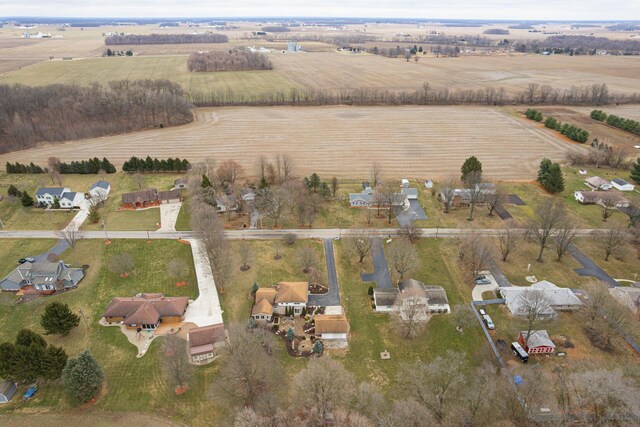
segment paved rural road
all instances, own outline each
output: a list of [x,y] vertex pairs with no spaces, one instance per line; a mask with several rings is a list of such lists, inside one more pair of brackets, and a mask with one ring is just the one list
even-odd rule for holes
[[[227,230],[226,234],[229,239],[245,239],[249,240],[256,239],[282,239],[286,233],[295,233],[299,238],[308,239],[333,239],[340,236],[348,237],[365,233],[371,236],[385,237],[398,235],[398,228],[370,229],[288,229],[268,230],[264,229],[248,230]],[[161,231],[150,232],[148,236],[146,231],[107,231],[108,239],[183,239],[196,238],[195,232]],[[500,233],[500,229],[468,229],[422,228],[422,237],[433,237],[454,238],[472,234],[488,236],[494,236]],[[0,234],[0,238],[36,238],[59,239],[59,232],[43,230],[2,230]],[[83,237],[89,239],[106,239],[105,231],[84,231]],[[603,232],[607,230],[581,229],[576,231],[577,236],[590,236],[595,232]]]
[[361,277],[364,282],[370,282],[375,281],[378,289],[385,288],[389,289],[393,287],[382,243],[382,239],[378,238],[370,238],[371,246],[371,253],[374,269],[374,273],[362,273]]
[[582,252],[574,245],[570,245],[568,251],[584,268],[574,270],[579,276],[592,276],[606,283],[611,287],[617,287],[619,284],[586,255]]
[[309,295],[309,303],[318,306],[340,306],[340,298],[335,259],[333,248],[332,239],[325,239],[324,242],[325,259],[327,268],[329,291],[326,295]]

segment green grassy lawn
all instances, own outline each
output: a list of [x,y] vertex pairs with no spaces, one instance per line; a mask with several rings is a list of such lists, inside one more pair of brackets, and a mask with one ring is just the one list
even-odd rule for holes
[[187,70],[188,55],[179,56],[167,55],[165,56],[146,56],[99,58],[88,58],[76,61],[45,61],[23,69],[10,72],[0,77],[0,83],[10,84],[17,83],[34,86],[41,86],[60,83],[88,85],[93,82],[103,82],[127,79],[167,79],[177,82],[189,93],[225,92],[232,89],[236,94],[248,98],[280,91],[286,93],[297,86],[281,76],[276,70],[224,72],[204,72],[192,73]]
[[615,279],[637,280],[640,275],[640,246],[629,243],[625,244],[610,256],[608,261],[604,261],[605,253],[602,242],[598,239],[594,240],[589,238],[576,239],[576,246],[608,274]]
[[[199,368],[191,391],[179,397],[173,395],[161,374],[158,351],[160,341],[154,342],[144,358],[136,358],[137,351],[116,328],[101,327],[97,324],[102,312],[114,296],[131,296],[141,292],[160,292],[174,296],[186,295],[193,299],[198,293],[190,247],[174,241],[155,241],[151,244],[141,241],[117,240],[107,247],[99,240],[84,240],[79,243],[75,250],[71,249],[62,254],[62,259],[73,265],[89,264],[87,275],[77,289],[52,297],[39,299],[29,303],[16,305],[11,302],[16,298],[11,294],[2,294],[0,304],[0,340],[13,340],[18,330],[25,327],[43,333],[38,321],[46,304],[52,301],[60,301],[68,304],[75,313],[84,312],[88,325],[84,321],[66,337],[53,336],[47,337],[47,341],[63,346],[69,355],[73,356],[87,348],[91,350],[102,366],[106,375],[106,393],[95,405],[97,410],[116,411],[159,412],[176,420],[187,423],[195,417],[205,414],[210,417],[214,410],[206,402],[206,384],[210,383],[209,377],[218,369],[215,365]],[[29,411],[64,410],[70,407],[58,382],[42,384],[36,398],[25,403],[15,398],[12,403],[3,406],[0,411]],[[116,253],[130,253],[135,258],[135,268],[130,277],[123,279],[108,270],[109,261]],[[166,277],[166,265],[173,258],[183,259],[189,266],[188,274],[184,278],[190,285],[176,288],[175,281]],[[194,407],[203,411],[194,414]]]
[[2,239],[0,242],[0,259],[3,260],[0,264],[0,278],[2,278],[13,270],[18,265],[17,261],[21,258],[28,256],[40,255],[46,252],[55,245],[55,240],[43,239]]
[[[370,257],[362,265],[358,264],[354,256],[345,249],[342,242],[337,242],[336,251],[338,274],[341,290],[341,299],[351,326],[351,337],[348,350],[343,357],[344,364],[362,381],[371,381],[382,387],[385,391],[389,392],[394,381],[398,367],[405,362],[411,362],[419,360],[428,361],[450,349],[464,351],[470,356],[486,350],[484,345],[479,326],[467,329],[462,333],[458,333],[450,317],[445,315],[432,317],[425,330],[415,340],[406,340],[396,336],[390,327],[389,314],[375,314],[371,307],[372,303],[367,293],[370,283],[362,283],[360,276],[361,271],[372,271]],[[470,291],[464,294],[456,283],[460,283],[457,271],[452,272],[446,259],[448,255],[439,242],[433,239],[423,239],[418,248],[421,255],[429,253],[429,257],[425,264],[412,277],[430,283],[441,284],[447,291],[450,305],[470,301]],[[391,360],[380,360],[380,351],[390,351]]]
[[187,231],[191,230],[190,221],[189,203],[187,197],[185,199],[179,213],[176,221],[175,228],[178,231]]

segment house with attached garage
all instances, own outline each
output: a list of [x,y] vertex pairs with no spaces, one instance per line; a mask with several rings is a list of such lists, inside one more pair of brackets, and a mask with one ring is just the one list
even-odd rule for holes
[[308,282],[280,282],[276,288],[260,288],[256,291],[255,300],[251,315],[254,320],[259,321],[270,322],[273,318],[273,314],[284,315],[300,315],[307,305],[308,300],[309,288]]
[[269,322],[272,320],[273,312],[273,307],[277,293],[276,288],[266,287],[257,289],[255,296],[255,303],[252,309],[252,318],[257,321],[264,321]]
[[623,179],[619,178],[614,178],[611,182],[612,186],[617,189],[621,191],[634,191],[635,186],[632,184]]
[[59,291],[75,288],[85,275],[83,268],[71,268],[62,261],[52,262],[45,260],[40,261],[32,262],[27,261],[20,265],[0,281],[0,288],[2,291],[17,292],[22,291],[26,293],[43,294],[50,294]]
[[412,298],[417,298],[417,302],[424,312],[423,317],[427,320],[431,314],[449,314],[451,311],[448,301],[448,297],[444,288],[436,285],[427,285],[414,279],[408,279],[398,282],[398,288],[382,289],[374,289],[374,303],[376,312],[387,312],[402,311],[402,307],[396,306],[398,298],[402,293],[416,291]]
[[549,303],[549,308],[540,314],[540,318],[553,318],[557,317],[556,311],[575,311],[579,309],[583,306],[582,302],[570,288],[561,288],[550,282],[546,281],[541,281],[529,286],[522,286],[500,287],[499,291],[507,306],[512,315],[522,316],[526,315],[526,309],[523,295],[529,290],[539,291]]
[[161,293],[143,293],[133,297],[114,297],[102,315],[107,324],[118,323],[125,325],[129,329],[137,329],[154,330],[161,324],[169,324],[182,322],[188,305],[188,297],[166,297]]
[[65,192],[59,200],[59,204],[61,208],[65,208],[70,209],[75,208],[79,208],[81,203],[85,198],[83,193],[75,192]]
[[582,204],[596,204],[604,206],[609,206],[617,208],[625,208],[630,206],[630,201],[618,193],[605,191],[577,191],[573,194],[575,199]]
[[91,185],[88,192],[91,198],[96,200],[101,201],[107,200],[111,188],[109,182],[104,181],[100,180],[95,183]]
[[[395,208],[402,207],[405,211],[409,206],[409,196],[401,191],[390,196],[388,196],[375,190],[370,187],[366,187],[361,193],[349,193],[349,199],[350,207],[354,207],[377,208],[379,204],[383,208],[387,208],[390,203]],[[416,191],[416,198],[417,196],[417,190],[411,189]]]
[[70,188],[64,187],[66,188],[57,187],[59,188],[49,188],[45,187],[37,189],[35,194],[37,203],[40,207],[50,207],[54,205],[56,200],[60,200],[64,194],[64,193],[71,192]]
[[394,311],[394,307],[398,294],[398,290],[395,288],[388,289],[383,288],[379,289],[375,289],[373,294],[374,298],[375,312],[390,312]]
[[598,176],[594,176],[585,180],[586,185],[592,189],[596,191],[606,191],[610,190],[613,186],[611,182],[602,178]]
[[200,364],[205,364],[214,360],[221,350],[226,346],[227,335],[223,324],[216,324],[202,327],[191,328],[188,332],[188,341],[189,355],[193,363]]

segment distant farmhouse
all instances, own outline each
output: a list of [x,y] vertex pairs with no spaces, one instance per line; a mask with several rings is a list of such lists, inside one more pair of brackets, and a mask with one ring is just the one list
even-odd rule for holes
[[72,268],[66,265],[63,261],[53,262],[43,260],[34,262],[26,262],[20,265],[8,275],[0,281],[0,287],[3,291],[16,292],[23,291],[24,293],[41,294],[51,294],[55,292],[75,288],[84,276],[84,270],[81,268]]

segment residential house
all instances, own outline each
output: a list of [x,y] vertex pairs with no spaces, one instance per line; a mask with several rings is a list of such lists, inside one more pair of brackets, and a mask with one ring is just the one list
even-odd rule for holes
[[325,345],[331,348],[345,348],[348,344],[348,335],[350,330],[350,326],[344,314],[320,314],[315,316],[315,332],[316,338],[321,339]]
[[417,200],[418,198],[418,190],[414,188],[402,188],[401,190],[401,194],[402,194],[409,200]]
[[[465,207],[470,205],[472,200],[472,194],[470,189],[462,188],[464,189],[454,189],[451,204],[451,206],[455,208],[460,207]],[[497,188],[495,184],[491,183],[480,183],[476,185],[476,190],[480,192],[480,196],[476,202],[478,204],[484,204],[485,200],[484,195],[489,194],[495,194]],[[451,189],[444,186],[438,194],[438,201],[444,202]]]
[[122,199],[121,206],[125,208],[136,209],[157,206],[163,203],[174,203],[183,201],[182,192],[180,189],[175,189],[164,191],[159,191],[155,188],[151,188],[129,193],[122,193]]
[[145,293],[132,297],[114,297],[102,315],[107,323],[119,323],[123,324],[130,329],[143,329],[152,330],[157,328],[161,323],[165,324],[178,323],[183,321],[188,304],[188,297],[166,297],[161,293]]
[[561,288],[550,282],[546,281],[541,281],[529,286],[523,286],[501,287],[499,291],[512,315],[526,316],[526,311],[522,296],[528,289],[540,291],[548,301],[550,305],[550,309],[540,315],[542,317],[551,318],[555,318],[557,315],[556,311],[577,311],[583,304],[571,289],[567,288]]
[[408,279],[398,282],[398,289],[401,293],[411,289],[418,289],[424,291],[426,299],[426,308],[429,314],[449,314],[451,310],[448,301],[445,289],[443,287],[435,285],[427,285],[414,279]]
[[29,293],[51,294],[55,292],[75,288],[84,276],[84,270],[81,268],[71,268],[62,261],[54,262],[50,262],[46,260],[32,262],[26,262],[20,265],[0,281],[0,287],[3,291],[16,292],[23,290]]
[[640,300],[640,288],[624,286],[619,286],[617,287],[609,288],[609,291],[613,298],[621,304],[626,307],[630,310],[635,314],[639,314]]
[[0,404],[9,402],[15,393],[17,389],[17,384],[12,381],[3,381],[0,385]]
[[256,196],[256,195],[255,191],[251,188],[244,188],[243,190],[242,188],[240,195],[243,201],[248,202],[254,201]]
[[573,194],[575,199],[582,204],[597,204],[605,206],[612,206],[616,208],[624,208],[630,206],[630,201],[618,193],[613,192],[595,191],[577,191]]
[[634,185],[621,178],[614,178],[611,182],[613,187],[621,191],[633,191],[635,187]]
[[42,207],[53,206],[56,199],[59,200],[61,199],[64,193],[72,191],[68,187],[63,188],[48,188],[46,187],[37,189],[36,193],[35,193],[37,204]]
[[174,189],[187,189],[188,185],[188,181],[187,178],[182,177],[175,180],[174,181],[173,185]]
[[272,320],[273,314],[286,315],[293,309],[294,315],[300,315],[306,307],[308,300],[308,282],[280,282],[276,288],[259,288],[255,296],[255,303],[252,309],[252,318],[257,321],[268,322]]
[[613,187],[611,182],[602,178],[598,176],[594,176],[585,180],[586,185],[596,191],[608,191]]
[[225,347],[227,338],[224,324],[220,324],[210,325],[202,327],[191,328],[188,332],[188,343],[189,355],[193,363],[201,364],[205,364],[213,361],[221,349]]
[[390,312],[394,311],[394,307],[398,294],[398,289],[394,288],[388,289],[383,288],[379,289],[374,289],[374,295],[375,312]]
[[59,200],[59,204],[61,208],[65,208],[70,209],[75,208],[79,208],[82,201],[85,200],[84,194],[79,192],[65,192]]
[[[370,208],[380,205],[383,207],[389,203],[385,199],[385,195],[367,186],[361,193],[350,193],[349,196],[350,207],[365,207]],[[394,193],[393,197],[391,197],[391,204],[395,207],[401,207],[406,210],[409,206],[409,203],[407,195],[401,192],[399,193]]]
[[527,344],[527,331],[520,331],[518,338],[518,341],[526,352],[529,354],[549,354],[553,353],[555,349],[555,345],[549,336],[546,330],[536,330],[531,332],[530,337]]
[[88,192],[91,198],[99,201],[103,201],[107,200],[110,192],[111,187],[109,182],[102,180],[100,180],[91,185]]
[[371,187],[367,187],[363,189],[361,193],[350,193],[349,197],[350,207],[371,207],[374,203],[374,197],[375,191]]
[[235,196],[231,195],[222,195],[216,197],[216,208],[218,213],[222,213],[226,212],[235,211],[238,209],[238,205]]

